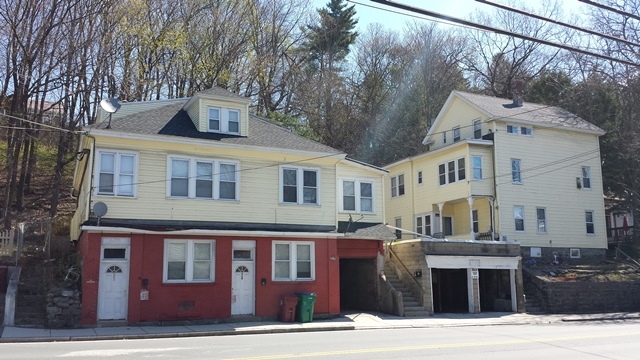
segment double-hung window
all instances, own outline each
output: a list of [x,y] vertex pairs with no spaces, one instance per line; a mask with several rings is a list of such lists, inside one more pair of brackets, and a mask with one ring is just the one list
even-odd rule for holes
[[240,111],[236,109],[231,109],[219,107],[208,107],[208,130],[211,132],[215,132],[236,134],[240,134]]
[[515,230],[518,231],[524,231],[524,207],[522,206],[514,206],[514,218]]
[[582,188],[585,189],[591,189],[591,184],[590,167],[585,166],[583,167],[582,168]]
[[520,135],[531,136],[532,134],[532,130],[530,127],[511,125],[507,125],[507,133],[516,135]]
[[586,232],[586,233],[590,235],[596,234],[595,233],[594,216],[594,212],[592,211],[585,211]]
[[438,166],[438,172],[439,184],[443,185],[466,179],[465,158],[458,158],[460,159],[450,161],[446,163],[440,164]]
[[191,198],[224,200],[238,200],[238,177],[239,163],[234,161],[206,159],[199,159],[175,157],[169,157],[168,163],[169,171],[169,183],[167,187],[167,194],[169,197],[182,198]]
[[306,281],[315,279],[315,247],[313,242],[283,242],[277,241],[273,243],[273,255],[272,272],[274,281]]
[[401,174],[391,177],[391,198],[396,197],[404,195],[405,191],[404,184],[404,174]]
[[473,180],[482,180],[483,178],[482,163],[482,157],[480,156],[472,156],[472,176]]
[[342,205],[341,210],[344,211],[362,213],[373,213],[373,181],[357,180],[342,180]]
[[423,171],[421,170],[420,169],[417,173],[417,183],[418,185],[422,185],[423,183]]
[[215,241],[211,240],[193,240],[171,239],[165,239],[164,246],[164,259],[163,282],[168,283],[205,282],[214,282]]
[[280,199],[281,203],[292,204],[319,204],[319,180],[320,178],[319,169],[298,167],[281,166],[280,171],[281,184],[280,189]]
[[452,128],[453,142],[456,142],[461,140],[460,128],[459,126]]
[[97,195],[105,195],[129,197],[134,197],[136,189],[135,183],[136,181],[137,157],[137,153],[131,153],[118,151],[102,150],[98,150],[97,179]]
[[512,182],[515,183],[522,183],[521,172],[521,160],[519,159],[511,159],[511,166]]
[[546,209],[544,208],[538,208],[536,209],[537,217],[537,232],[541,234],[545,234],[547,233],[546,220]]
[[472,222],[473,220],[472,226],[474,234],[479,232],[479,219],[478,210],[472,210]]
[[420,215],[416,216],[416,233],[428,236],[431,236],[431,214],[423,214],[425,215]]
[[473,123],[473,129],[474,139],[479,139],[482,137],[481,132],[481,120],[474,120]]

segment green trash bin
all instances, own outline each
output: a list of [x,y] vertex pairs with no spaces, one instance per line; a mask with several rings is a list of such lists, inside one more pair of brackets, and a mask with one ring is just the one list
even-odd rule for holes
[[299,300],[297,306],[296,317],[296,321],[301,322],[311,322],[313,318],[314,306],[316,299],[316,294],[312,293],[305,292],[303,293],[297,293]]

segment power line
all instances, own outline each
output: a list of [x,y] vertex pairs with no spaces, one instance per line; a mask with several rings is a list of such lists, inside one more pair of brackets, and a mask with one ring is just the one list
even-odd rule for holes
[[504,5],[487,0],[476,0],[474,1],[493,6],[505,10],[513,12],[530,17],[566,27],[576,30],[608,39],[621,42],[630,45],[640,47],[640,44],[624,39],[601,33],[556,20],[512,7]]
[[589,0],[577,0],[579,1],[589,5],[613,12],[617,13],[621,15],[626,16],[633,18],[637,20],[640,20],[640,16],[626,12],[606,5],[597,3]]
[[468,26],[473,28],[513,37],[546,45],[574,52],[592,56],[603,59],[628,65],[636,67],[639,65],[637,63],[585,50],[572,46],[556,43],[546,40],[509,31],[454,17],[415,7],[386,0],[369,0],[373,2],[428,16]]
[[34,121],[23,118],[17,116],[5,114],[1,114],[0,117],[6,117],[29,123],[40,126],[58,131],[68,132],[70,133],[77,134],[75,133],[80,133],[83,131],[73,131],[68,129],[57,127]]

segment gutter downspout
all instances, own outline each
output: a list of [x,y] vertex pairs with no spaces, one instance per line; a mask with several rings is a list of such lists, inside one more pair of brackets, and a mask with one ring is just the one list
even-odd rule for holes
[[496,212],[495,210],[497,202],[497,174],[496,151],[496,136],[495,121],[494,123],[493,138],[492,140],[493,144],[491,154],[492,154],[493,170],[493,186],[494,194],[492,203],[490,207],[491,229],[491,240],[494,241],[496,232],[495,225],[496,221],[495,220]]
[[95,156],[95,150],[96,138],[91,135],[87,132],[85,135],[89,138],[93,140],[92,144],[90,146],[90,156],[87,161],[91,161],[91,170],[89,178],[89,183],[88,190],[89,192],[85,206],[85,214],[83,222],[89,219],[91,203],[92,201],[93,186],[94,180]]

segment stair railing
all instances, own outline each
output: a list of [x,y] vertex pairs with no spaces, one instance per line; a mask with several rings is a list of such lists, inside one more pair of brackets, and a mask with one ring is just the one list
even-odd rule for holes
[[[413,275],[403,263],[397,255],[389,245],[387,248],[391,258],[392,257],[396,260],[390,263],[394,264],[396,269],[400,269],[400,273],[398,275],[409,288],[411,292],[418,300],[421,306],[424,306],[424,291],[421,284],[415,279]],[[408,283],[404,280],[406,278],[410,279]]]

